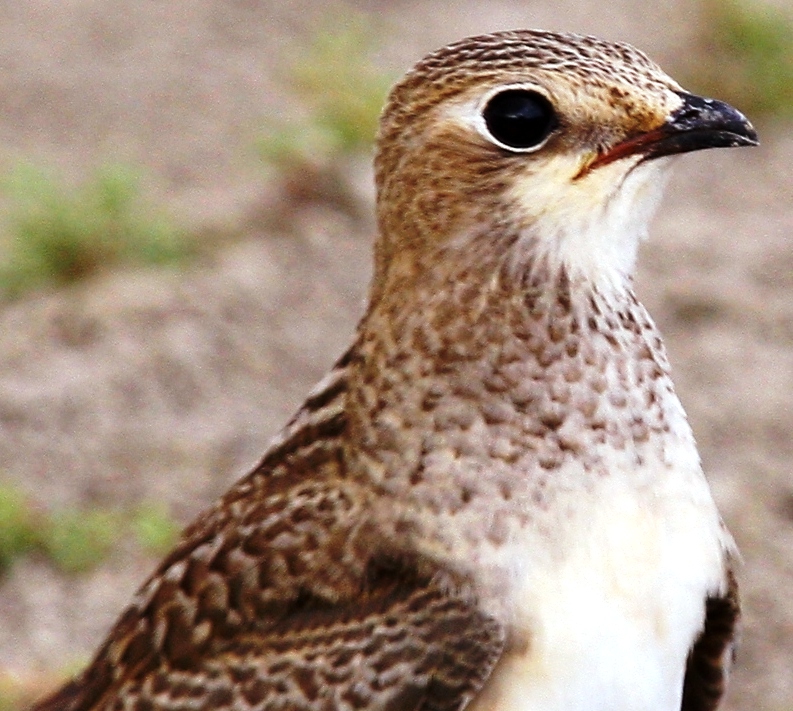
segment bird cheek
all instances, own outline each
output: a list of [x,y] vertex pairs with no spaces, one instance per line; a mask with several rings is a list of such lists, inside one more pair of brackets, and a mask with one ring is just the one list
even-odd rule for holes
[[570,181],[569,168],[565,170],[557,160],[527,171],[516,176],[509,192],[510,202],[516,206],[526,222],[531,222],[541,217],[549,211],[554,211],[558,203],[564,200]]

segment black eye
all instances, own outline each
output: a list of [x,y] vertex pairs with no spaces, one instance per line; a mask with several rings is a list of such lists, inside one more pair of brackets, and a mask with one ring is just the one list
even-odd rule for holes
[[505,90],[493,96],[488,102],[483,111],[483,117],[488,130],[494,139],[505,146],[517,150],[526,150],[539,146],[558,124],[554,110],[547,98],[537,92],[526,89],[515,88]]

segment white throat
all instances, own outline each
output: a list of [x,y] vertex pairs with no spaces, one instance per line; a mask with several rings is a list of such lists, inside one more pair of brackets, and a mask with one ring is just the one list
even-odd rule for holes
[[591,282],[603,295],[623,289],[634,272],[638,245],[647,236],[649,224],[659,204],[667,180],[669,159],[660,159],[638,164],[624,160],[604,166],[577,180],[570,179],[575,167],[567,158],[557,157],[543,168],[541,181],[533,174],[517,182],[513,195],[526,219],[526,228],[516,247],[515,259],[523,263],[528,250],[535,258],[538,253],[546,255],[550,267],[564,266],[571,278]]

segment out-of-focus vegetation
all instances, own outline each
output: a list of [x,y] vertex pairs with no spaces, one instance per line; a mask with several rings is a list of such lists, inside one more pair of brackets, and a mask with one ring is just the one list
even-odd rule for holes
[[12,297],[36,287],[69,283],[122,263],[162,263],[184,258],[189,252],[188,243],[161,210],[155,209],[144,200],[140,188],[140,174],[129,166],[109,165],[97,170],[93,177],[79,187],[69,188],[51,173],[37,166],[22,164],[15,167],[0,183],[0,191],[7,206],[1,222],[5,234],[0,237],[0,297]]
[[[0,178],[0,197],[5,207],[0,214],[0,299],[15,297],[37,288],[69,284],[102,271],[127,264],[157,264],[178,261],[193,254],[196,241],[181,232],[163,210],[153,206],[143,198],[140,172],[126,165],[112,163],[97,170],[84,184],[72,188],[51,171],[23,162]],[[346,17],[342,23],[331,19],[287,68],[283,79],[306,109],[306,118],[270,122],[256,148],[292,199],[319,199],[342,208],[352,208],[349,184],[339,163],[345,158],[368,153],[374,139],[378,117],[392,78],[383,74],[371,61],[375,35],[364,16]]]
[[66,510],[56,512],[43,522],[43,526],[39,533],[39,543],[42,550],[62,572],[69,574],[75,574],[89,571],[105,559],[118,539],[120,532],[118,528],[117,516],[108,511],[96,510]]
[[35,547],[38,541],[37,524],[37,517],[20,490],[7,485],[0,485],[0,572],[9,567],[16,558],[29,552]]
[[36,554],[44,556],[64,573],[73,574],[87,572],[103,562],[122,538],[132,536],[139,546],[151,555],[163,555],[175,542],[180,528],[163,505],[145,504],[133,512],[97,509],[86,510],[64,509],[47,512],[38,508],[16,487],[9,483],[0,483],[0,573],[12,566],[15,560],[22,556]]
[[688,83],[696,90],[730,102],[752,117],[766,116],[789,119],[793,118],[793,9],[773,5],[763,0],[703,0],[704,15],[701,24],[703,30],[700,51],[693,54],[688,70]]
[[392,80],[372,64],[373,35],[363,19],[358,18],[340,27],[329,27],[319,31],[304,53],[292,62],[285,79],[309,110],[310,120],[271,124],[259,145],[263,158],[279,167],[288,167],[297,162],[317,163],[346,154],[368,150],[374,140],[379,114]]
[[170,515],[166,507],[161,504],[151,503],[153,504],[143,504],[135,513],[131,523],[136,539],[143,549],[153,555],[163,555],[170,550],[176,541],[181,528]]
[[315,37],[303,54],[296,58],[285,72],[284,83],[294,90],[296,97],[307,109],[308,118],[269,122],[257,146],[265,162],[275,170],[279,179],[296,198],[317,197],[343,208],[350,197],[345,194],[347,181],[339,166],[348,158],[369,153],[375,137],[379,115],[389,88],[394,78],[384,73],[372,61],[376,34],[364,18],[356,17],[340,23],[331,20]]

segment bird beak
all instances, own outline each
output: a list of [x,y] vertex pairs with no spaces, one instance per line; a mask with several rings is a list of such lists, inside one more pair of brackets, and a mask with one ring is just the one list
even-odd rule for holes
[[658,128],[631,137],[617,144],[598,156],[586,167],[586,172],[620,159],[639,154],[645,160],[709,148],[750,146],[759,145],[757,133],[747,118],[733,107],[723,102],[682,92],[677,92],[684,103]]

